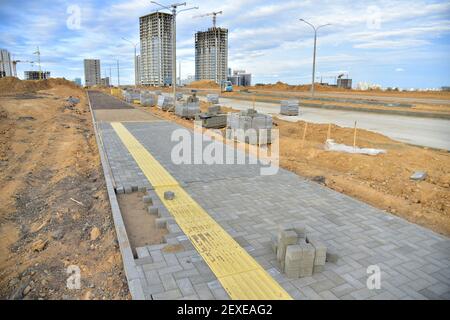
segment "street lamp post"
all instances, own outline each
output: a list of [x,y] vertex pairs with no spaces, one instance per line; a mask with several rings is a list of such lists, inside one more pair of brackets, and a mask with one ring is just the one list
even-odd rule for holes
[[198,9],[198,7],[193,7],[177,11],[177,7],[182,6],[186,6],[186,2],[182,3],[177,3],[166,6],[160,4],[154,1],[151,1],[151,3],[155,4],[163,8],[171,11],[173,16],[172,21],[172,84],[174,104],[175,106],[176,100],[176,18],[177,14],[181,13],[181,12],[190,10],[194,9]]
[[137,87],[137,83],[138,79],[137,78],[137,70],[138,66],[137,65],[137,55],[136,57],[137,51],[136,53],[137,49],[136,50],[138,43],[135,43],[123,37],[122,38],[122,39],[130,43],[134,46],[134,72],[135,84],[135,88]]
[[322,28],[323,27],[331,25],[332,24],[319,25],[321,26],[316,27],[312,24],[303,19],[301,19],[299,20],[307,24],[313,28],[314,32],[314,42],[313,61],[312,78],[311,93],[313,98],[314,96],[314,91],[315,73],[315,69],[316,55],[316,51],[317,33],[318,29]]

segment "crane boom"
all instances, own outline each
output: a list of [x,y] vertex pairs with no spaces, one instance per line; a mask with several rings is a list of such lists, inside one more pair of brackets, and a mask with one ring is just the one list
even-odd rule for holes
[[222,14],[224,13],[221,11],[217,11],[219,12],[212,12],[201,15],[194,16],[194,18],[198,18],[203,17],[212,16],[213,24],[214,29],[216,26],[217,15]]

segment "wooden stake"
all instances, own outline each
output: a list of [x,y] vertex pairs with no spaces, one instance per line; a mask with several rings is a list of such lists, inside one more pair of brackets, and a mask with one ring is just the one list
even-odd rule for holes
[[305,141],[306,135],[308,124],[309,123],[305,122],[304,130],[302,140],[302,148],[304,147],[304,143]]
[[329,123],[327,136],[327,140],[329,140],[331,135],[331,123]]
[[356,147],[356,143],[357,129],[357,121],[355,121],[354,128],[354,134],[353,145],[354,149]]

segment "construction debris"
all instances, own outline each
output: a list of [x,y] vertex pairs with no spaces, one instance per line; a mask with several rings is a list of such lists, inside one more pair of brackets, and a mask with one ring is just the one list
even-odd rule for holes
[[299,114],[299,100],[283,100],[282,102],[281,100],[280,113],[281,115],[296,116],[300,115]]
[[335,143],[333,139],[327,139],[325,143],[325,150],[329,151],[333,151],[349,153],[358,154],[375,155],[382,154],[386,153],[386,150],[381,149],[365,148],[360,148],[355,146],[355,147],[342,144]]
[[417,171],[413,173],[410,177],[411,180],[416,180],[418,181],[425,180],[427,176],[427,173],[423,171]]

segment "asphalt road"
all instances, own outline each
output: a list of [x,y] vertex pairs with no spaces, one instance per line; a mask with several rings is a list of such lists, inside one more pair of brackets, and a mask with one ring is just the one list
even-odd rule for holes
[[[441,149],[450,150],[450,120],[405,116],[371,113],[301,107],[300,116],[278,116],[282,119],[294,122],[300,120],[304,120],[315,123],[332,123],[344,127],[353,127],[356,120],[357,122],[357,127],[383,134],[393,139],[411,144]],[[220,104],[240,110],[244,110],[253,107],[253,102],[244,100],[228,99],[220,97]],[[255,102],[255,108],[260,112],[270,114],[279,114],[279,104]],[[206,98],[201,96],[200,99],[206,102]]]

